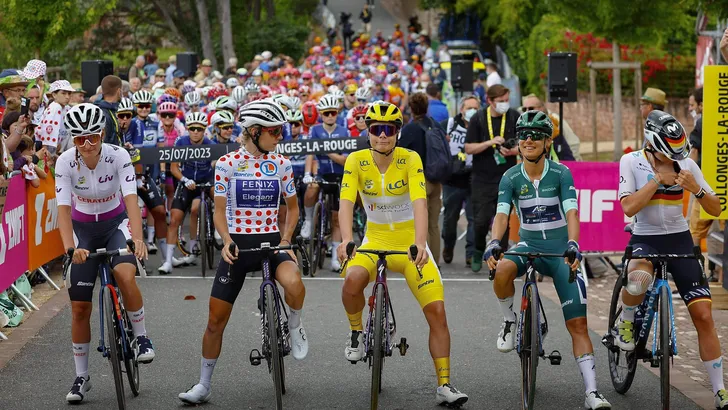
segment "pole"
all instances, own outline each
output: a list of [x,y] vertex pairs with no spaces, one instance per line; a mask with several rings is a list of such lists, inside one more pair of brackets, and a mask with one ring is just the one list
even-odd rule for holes
[[590,90],[592,118],[592,128],[593,142],[592,140],[593,161],[597,161],[598,155],[598,147],[597,134],[597,103],[596,80],[597,71],[592,67],[590,70]]
[[[621,71],[618,67],[613,70],[613,87],[614,131],[614,161],[618,161],[622,154],[622,111],[621,113],[622,105],[621,74]],[[617,42],[613,41],[612,49],[613,53],[613,63],[618,63],[620,60],[620,49]]]
[[643,129],[644,123],[642,120],[640,106],[640,100],[642,93],[642,76],[641,67],[636,69],[635,70],[635,75],[634,79],[635,87],[635,101],[636,119],[637,117],[636,126],[636,132],[635,145],[634,149],[637,150],[641,149],[644,140],[643,135]]

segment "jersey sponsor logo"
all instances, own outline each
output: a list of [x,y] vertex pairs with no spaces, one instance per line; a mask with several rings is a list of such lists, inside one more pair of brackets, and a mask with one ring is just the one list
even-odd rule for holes
[[223,183],[219,182],[218,181],[215,185],[214,192],[217,193],[223,193],[226,191],[226,187]]
[[418,175],[419,174],[423,173],[423,169],[421,168],[420,167],[417,171]]
[[90,282],[86,282],[80,281],[76,283],[76,286],[89,287],[93,287],[94,285],[94,283]]
[[[115,158],[110,156],[105,156],[104,158],[104,162],[111,164],[113,164],[115,160]],[[115,147],[114,145],[114,149],[118,149]]]
[[280,189],[280,180],[235,180],[235,194],[236,204],[238,208],[277,208],[279,203]]
[[86,181],[85,176],[82,176],[78,178],[78,180],[77,184],[80,185],[84,185]]
[[254,176],[254,174],[247,172],[235,172],[233,175],[233,177],[238,178],[253,178]]
[[221,275],[218,279],[220,283],[224,285],[228,284],[231,280],[229,277]]
[[[291,194],[295,193],[295,189],[294,182],[293,180],[290,180],[286,187],[286,192],[290,194]],[[344,187],[342,184],[342,188]]]
[[345,182],[341,184],[341,189],[347,189],[349,188],[349,184]]
[[56,192],[58,193],[62,191],[62,188],[60,187],[56,187]]
[[104,177],[100,177],[98,178],[98,182],[102,184],[113,180],[115,176],[111,175],[105,175]]
[[129,162],[127,163],[122,167],[125,168],[126,168],[132,165],[132,164],[133,163]]
[[237,171],[240,172],[244,171],[248,169],[249,165],[247,160],[244,160],[239,163],[237,167]]
[[278,171],[278,167],[277,166],[274,162],[270,161],[263,161],[260,166],[260,169],[263,174],[263,175],[270,176],[276,175]]
[[371,163],[367,160],[360,160],[359,162],[359,166],[362,171],[366,171],[371,167]]
[[411,207],[411,203],[391,204],[382,204],[372,203],[368,206],[370,210],[376,212],[388,212],[393,213],[410,211]]
[[364,189],[367,190],[372,190],[374,186],[374,181],[372,180],[365,180]]
[[519,194],[520,195],[525,195],[528,191],[528,186],[525,184],[523,184],[520,189]]
[[407,158],[405,157],[403,158],[398,158],[396,161],[396,167],[400,169],[404,168],[407,164]]
[[426,286],[434,283],[434,279],[430,279],[418,285],[418,290]]
[[421,188],[426,190],[426,185],[424,181],[420,181],[420,186]]
[[377,196],[377,194],[376,192],[368,191],[366,189],[362,191],[363,194],[369,196]]
[[352,174],[352,172],[348,170],[344,170],[344,174],[346,175],[347,174]]
[[535,224],[555,221],[557,220],[561,220],[561,214],[559,209],[559,205],[535,205],[537,206],[522,209],[523,224]]
[[553,187],[549,187],[542,189],[542,192],[547,192],[556,191],[557,187],[555,186],[551,186]]
[[[393,194],[401,194],[407,187],[407,182],[403,179],[402,179],[393,183],[389,183],[387,186],[387,191]],[[399,192],[394,192],[397,191]]]
[[125,178],[126,183],[127,182],[134,182],[136,178],[134,175],[130,175]]
[[95,204],[108,202],[116,198],[116,193],[113,194],[103,198],[88,198],[80,196],[76,196],[76,199],[80,202],[86,203],[89,204]]

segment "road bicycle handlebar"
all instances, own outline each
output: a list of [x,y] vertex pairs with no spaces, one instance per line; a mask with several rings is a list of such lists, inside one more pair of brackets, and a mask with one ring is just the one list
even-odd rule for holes
[[[418,249],[416,245],[412,244],[409,248],[409,252],[403,251],[378,250],[372,249],[362,249],[356,251],[362,253],[376,255],[381,258],[390,255],[412,255],[412,260],[416,259],[418,254]],[[346,250],[347,258],[342,267],[342,271],[345,271],[349,261],[352,259],[352,255],[356,246],[356,244],[352,241],[347,243]],[[423,278],[420,268],[416,266],[417,272],[418,270],[419,279]],[[334,249],[334,254],[336,251]]]
[[624,258],[625,260],[638,259],[656,259],[660,260],[675,259],[691,259],[702,260],[702,252],[701,248],[697,246],[693,247],[693,254],[653,254],[637,255],[633,255],[633,246],[627,246],[625,250]]
[[[561,258],[566,257],[570,265],[576,260],[576,255],[567,251],[562,254],[551,253],[529,252],[503,252],[502,255],[516,256],[525,257],[529,260],[532,261],[539,258],[556,257]],[[573,283],[576,277],[576,270],[570,270],[569,283]],[[495,269],[490,271],[490,280],[493,280],[495,275]]]
[[[135,249],[134,241],[132,239],[128,239],[126,242],[128,248],[123,249],[107,250],[106,248],[102,248],[96,249],[96,252],[90,253],[86,258],[97,258],[104,257],[121,256],[134,255]],[[73,255],[75,248],[67,248],[66,254],[69,259],[73,257]]]
[[[272,246],[271,247],[269,242],[262,242],[259,248],[238,249],[238,255],[241,253],[251,253],[274,252],[290,250],[299,250],[301,254],[303,272],[304,276],[309,276],[309,263],[308,256],[306,253],[303,237],[299,235],[295,240],[295,244]],[[228,249],[232,255],[235,253],[236,244],[234,242],[229,245]]]

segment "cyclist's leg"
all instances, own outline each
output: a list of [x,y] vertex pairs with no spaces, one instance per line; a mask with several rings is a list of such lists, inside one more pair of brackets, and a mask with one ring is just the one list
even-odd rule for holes
[[199,192],[197,189],[195,192],[196,194],[194,198],[191,202],[190,213],[190,251],[197,242],[198,238],[198,225],[199,219],[200,199]]
[[292,352],[292,356],[297,360],[302,360],[307,356],[308,348],[308,342],[304,328],[301,320],[304,300],[305,296],[305,287],[302,281],[300,272],[296,263],[289,253],[282,252],[275,255],[271,260],[272,264],[271,269],[275,269],[277,282],[283,287],[285,300],[290,309],[290,313],[288,317],[288,324],[290,331]]
[[[493,290],[498,300],[504,315],[504,320],[510,322],[515,322],[516,315],[513,309],[513,303],[515,292],[514,282],[516,278],[524,274],[526,266],[526,259],[518,256],[510,256],[506,255],[497,263],[496,272],[493,284]],[[525,242],[519,242],[512,251],[515,252],[526,252],[534,250]]]
[[[618,336],[616,340],[618,346],[625,350],[629,351],[634,350],[634,320],[636,308],[643,301],[645,293],[653,280],[654,270],[652,263],[648,260],[638,259],[629,261],[627,286],[622,291],[622,310],[618,324]],[[637,256],[658,253],[657,247],[660,237],[658,236],[643,236],[633,235],[630,240],[630,244],[633,248],[633,255]]]
[[[702,272],[698,261],[691,259],[675,259],[668,262],[667,269],[671,272],[677,288],[687,307],[694,325],[697,332],[700,357],[706,368],[715,394],[724,389],[722,359],[720,344],[712,315],[712,303],[710,290],[708,285],[702,285]],[[669,243],[671,247],[669,252],[679,254],[691,254],[693,246],[692,237],[687,232],[670,235]],[[667,252],[663,248],[659,250]]]
[[146,206],[153,220],[155,234],[159,247],[161,250],[163,257],[166,255],[167,247],[167,232],[166,213],[164,201],[156,184],[152,178],[147,178],[147,185],[148,189],[143,198]]
[[183,221],[185,213],[191,203],[192,195],[192,191],[188,190],[183,184],[179,184],[176,191],[170,214],[170,222],[167,234],[167,252],[165,256],[165,261],[164,265],[171,271],[173,260],[174,250],[176,246],[178,238],[178,229]]
[[[369,282],[374,281],[376,274],[376,261],[375,256],[361,253],[357,253],[354,257],[347,265],[346,272],[341,272],[341,276],[346,277],[342,289],[342,300],[350,325],[351,331],[363,331],[362,316],[362,310],[365,305],[364,291]],[[366,248],[367,238],[365,237],[361,248]]]

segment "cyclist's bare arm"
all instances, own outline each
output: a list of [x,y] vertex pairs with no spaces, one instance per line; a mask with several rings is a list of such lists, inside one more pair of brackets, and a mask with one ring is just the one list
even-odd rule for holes
[[181,180],[183,176],[182,175],[178,161],[173,163],[171,163],[170,172],[177,180]]
[[[415,244],[418,249],[418,255],[414,261],[418,268],[422,268],[427,261],[429,256],[427,252],[425,252],[428,232],[428,219],[427,202],[426,198],[415,199],[413,203],[413,207],[415,226]],[[348,232],[351,232],[351,225],[348,227],[350,228]],[[352,205],[352,212],[353,210],[353,203]]]
[[299,212],[298,199],[297,195],[294,195],[286,198],[285,199],[287,210],[285,230],[284,232],[281,232],[281,240],[286,240],[291,245],[291,239],[294,232],[299,219]]

